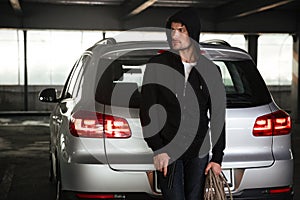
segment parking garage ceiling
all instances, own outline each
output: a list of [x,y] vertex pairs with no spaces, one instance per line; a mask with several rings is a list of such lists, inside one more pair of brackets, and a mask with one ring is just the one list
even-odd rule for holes
[[42,29],[59,29],[82,30],[124,30],[142,27],[163,27],[168,16],[182,8],[191,6],[197,8],[201,19],[204,32],[214,32],[259,33],[264,33],[268,32],[277,33],[290,33],[292,34],[300,32],[300,0],[180,0],[78,0],[0,0],[0,28]]

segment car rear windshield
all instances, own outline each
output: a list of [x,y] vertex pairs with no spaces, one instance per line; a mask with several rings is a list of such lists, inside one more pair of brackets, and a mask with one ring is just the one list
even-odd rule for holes
[[[98,82],[97,88],[95,94],[96,101],[103,104],[115,106],[135,108],[139,108],[141,98],[140,93],[143,80],[143,75],[146,68],[146,64],[150,58],[161,51],[156,49],[154,50],[137,50],[126,53],[116,58],[113,56],[107,56],[99,61],[99,69],[102,70],[101,77]],[[222,74],[223,82],[225,86],[227,99],[227,108],[241,108],[258,106],[270,103],[271,101],[271,97],[267,88],[254,63],[250,60],[240,60],[236,59],[230,60],[227,56],[225,60],[219,59],[213,61],[219,68]]]

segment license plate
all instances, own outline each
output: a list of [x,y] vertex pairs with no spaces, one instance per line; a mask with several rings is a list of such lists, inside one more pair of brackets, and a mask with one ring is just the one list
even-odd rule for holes
[[[233,171],[232,169],[224,169],[223,168],[222,173],[230,188],[230,190],[233,190],[234,186],[233,182],[234,184],[234,180]],[[225,191],[227,191],[227,187],[226,186]]]
[[[230,188],[230,190],[233,190],[234,188],[234,183],[233,185],[234,181],[233,170],[231,169],[222,169],[222,173]],[[155,170],[154,177],[154,183],[156,184],[154,184],[156,192],[160,193],[161,191],[157,178],[157,173]],[[226,192],[228,190],[226,186],[225,189]]]

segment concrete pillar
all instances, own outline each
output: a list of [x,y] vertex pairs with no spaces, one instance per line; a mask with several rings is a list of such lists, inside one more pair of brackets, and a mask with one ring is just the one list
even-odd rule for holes
[[292,79],[291,99],[292,103],[291,101],[292,114],[291,112],[292,118],[293,120],[298,123],[300,122],[300,86],[299,82],[300,72],[299,68],[300,64],[299,62],[300,52],[300,33],[293,35],[293,60]]
[[27,61],[27,31],[25,30],[23,30],[24,38],[24,111],[28,111],[28,78]]
[[246,47],[248,52],[251,56],[254,62],[257,64],[257,55],[258,43],[258,39],[259,35],[255,34],[251,34],[253,35],[245,35],[246,43]]

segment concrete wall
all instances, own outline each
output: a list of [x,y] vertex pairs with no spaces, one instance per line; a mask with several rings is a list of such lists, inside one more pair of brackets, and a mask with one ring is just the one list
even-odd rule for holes
[[[299,122],[300,124],[300,84],[299,80],[300,76],[300,69],[299,71],[300,63],[300,58],[299,60],[300,54],[300,32],[299,30],[298,34],[293,35],[293,59],[292,78],[291,96],[292,102],[292,116],[298,124]],[[300,24],[299,22],[299,26],[300,28]]]
[[[5,86],[1,85],[0,88],[0,111],[20,111],[24,110],[24,91],[23,86],[8,86],[10,85]],[[63,86],[56,86],[50,85],[52,86],[29,86],[28,91],[29,95],[28,100],[29,103],[28,108],[29,111],[51,111],[55,105],[51,103],[43,103],[38,100],[38,94],[42,89],[50,87],[55,88],[60,92]],[[273,97],[278,105],[283,109],[289,112],[291,111],[291,86],[270,86],[269,89],[271,92]]]
[[[23,86],[13,86],[7,85],[3,86],[4,85],[0,86],[0,111],[23,111],[24,109],[24,90]],[[29,86],[28,89],[28,110],[31,111],[51,111],[54,107],[55,104],[49,103],[43,103],[39,101],[38,97],[39,93],[42,89],[50,87],[55,88],[60,92],[62,88],[62,86],[58,86],[53,85],[49,86]]]

